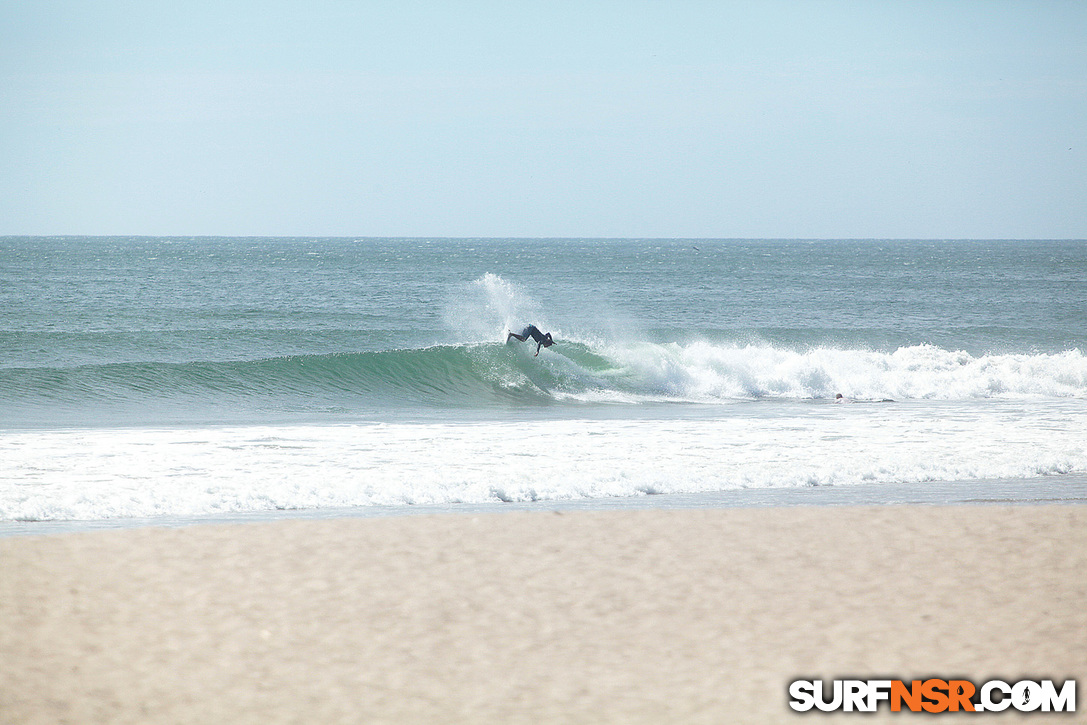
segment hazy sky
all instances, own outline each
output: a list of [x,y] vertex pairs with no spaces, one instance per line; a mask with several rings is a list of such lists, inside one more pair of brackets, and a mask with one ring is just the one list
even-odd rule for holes
[[1087,238],[1087,2],[591,2],[205,2],[0,0],[0,234],[480,236]]

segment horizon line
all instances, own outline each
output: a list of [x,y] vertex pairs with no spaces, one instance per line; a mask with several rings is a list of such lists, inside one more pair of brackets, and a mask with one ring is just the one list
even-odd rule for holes
[[391,235],[352,235],[336,234],[332,235],[296,234],[272,235],[248,234],[233,235],[229,234],[0,234],[0,239],[32,238],[37,239],[173,239],[212,240],[216,239],[323,240],[380,240],[403,241],[445,240],[456,241],[705,241],[789,241],[812,242],[829,241],[934,242],[977,241],[1007,241],[1026,242],[1087,241],[1087,237],[850,237],[819,236],[815,237],[737,236],[733,237],[699,236],[558,236],[551,235],[537,236],[470,235],[460,236]]

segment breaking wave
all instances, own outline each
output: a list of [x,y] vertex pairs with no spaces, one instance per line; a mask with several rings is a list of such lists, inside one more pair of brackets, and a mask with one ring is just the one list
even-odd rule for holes
[[560,338],[557,344],[534,357],[534,344],[488,342],[388,351],[295,356],[246,361],[173,363],[137,362],[57,368],[11,368],[0,370],[0,400],[17,401],[85,403],[183,398],[213,402],[239,398],[306,399],[461,407],[573,402],[639,403],[668,401],[710,403],[757,399],[830,399],[839,393],[849,399],[942,400],[1030,397],[1078,398],[1087,394],[1087,357],[1077,349],[1055,354],[1000,354],[979,356],[922,345],[885,352],[824,348],[793,350],[765,345],[734,346],[705,342],[682,344],[595,344]]

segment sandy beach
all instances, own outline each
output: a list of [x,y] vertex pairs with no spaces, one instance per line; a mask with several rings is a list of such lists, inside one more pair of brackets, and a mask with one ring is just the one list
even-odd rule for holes
[[0,539],[0,722],[17,723],[338,723],[769,723],[805,716],[817,720],[905,721],[912,715],[794,715],[788,707],[787,685],[796,678],[959,677],[970,679],[1087,678],[1087,507],[1066,506],[912,506],[548,512],[395,517],[133,529]]

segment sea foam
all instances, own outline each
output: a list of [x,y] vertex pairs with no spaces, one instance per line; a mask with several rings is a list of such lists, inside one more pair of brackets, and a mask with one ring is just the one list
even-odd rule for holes
[[47,430],[0,433],[0,520],[36,520],[199,515],[282,509],[602,498],[754,488],[895,483],[1025,477],[1087,471],[1087,410],[1077,403],[1003,401],[980,406],[951,403],[842,405],[792,403],[771,414],[739,404],[728,415],[676,418],[647,415],[635,418],[511,420],[446,423],[385,423],[334,425]]

